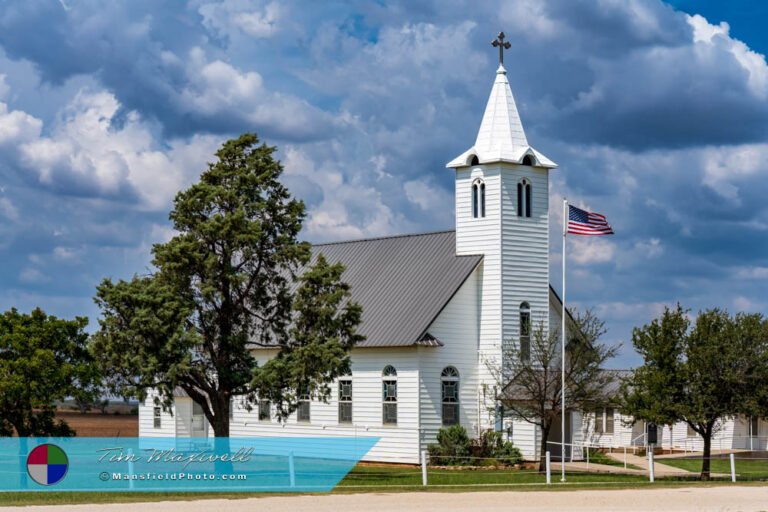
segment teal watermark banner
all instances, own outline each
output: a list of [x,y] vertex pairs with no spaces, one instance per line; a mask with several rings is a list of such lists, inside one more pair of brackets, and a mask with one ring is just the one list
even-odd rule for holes
[[326,492],[332,490],[377,442],[378,437],[260,437],[233,438],[0,438],[0,491],[107,491],[294,492]]

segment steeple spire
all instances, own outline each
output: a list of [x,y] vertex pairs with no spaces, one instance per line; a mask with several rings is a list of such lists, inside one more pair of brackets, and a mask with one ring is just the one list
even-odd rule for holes
[[499,56],[500,62],[491,92],[474,146],[447,164],[449,168],[463,167],[471,164],[473,157],[477,157],[479,163],[505,162],[522,164],[527,154],[534,165],[549,168],[558,167],[555,163],[531,147],[528,142],[507,77],[507,73],[503,65],[503,50],[510,47],[510,43],[504,41],[504,35],[502,31],[492,45],[499,48]]

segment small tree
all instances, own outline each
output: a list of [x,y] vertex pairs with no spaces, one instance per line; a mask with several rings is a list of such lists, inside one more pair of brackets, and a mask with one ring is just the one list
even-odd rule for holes
[[84,330],[88,320],[82,317],[66,320],[47,315],[38,308],[27,315],[12,309],[0,315],[0,435],[25,437],[32,436],[68,436],[76,434],[64,421],[55,419],[55,402],[71,397],[81,403],[91,403],[96,393],[95,383],[99,381],[97,369],[87,350],[88,335]]
[[699,314],[692,330],[686,311],[678,304],[675,309],[666,308],[661,317],[642,327],[633,330],[632,340],[636,351],[643,357],[644,363],[622,385],[623,411],[635,418],[663,425],[683,421],[702,437],[704,444],[701,479],[710,480],[711,438],[722,425],[723,420],[738,414],[765,414],[764,402],[761,397],[765,396],[768,334],[768,326],[761,316],[740,314],[733,317],[718,309],[708,310]]
[[[181,388],[203,409],[216,437],[228,437],[231,399],[238,396],[249,406],[259,397],[273,401],[282,419],[296,409],[299,395],[308,394],[326,399],[330,392],[328,383],[349,370],[349,351],[362,337],[355,333],[361,317],[361,307],[350,300],[350,287],[341,281],[343,266],[329,263],[320,255],[310,266],[310,246],[297,239],[305,213],[303,202],[293,199],[279,180],[283,166],[273,158],[275,148],[260,144],[256,135],[248,134],[226,142],[216,154],[217,158],[201,176],[200,181],[176,196],[170,217],[178,234],[166,243],[153,246],[155,273],[125,281],[104,280],[98,287],[96,301],[102,312],[101,329],[94,337],[92,350],[106,372],[111,391],[144,399],[149,389],[159,390],[158,402],[170,406],[175,388]],[[260,366],[251,351],[266,346],[278,349],[278,355]]]
[[[544,324],[539,322],[532,334],[530,354],[516,343],[506,343],[502,353],[502,361],[486,361],[487,365],[502,392],[500,398],[504,407],[523,420],[537,426],[541,432],[540,455],[540,470],[544,470],[548,438],[554,423],[562,412],[561,342],[559,329],[553,328],[547,334]],[[615,379],[613,372],[603,370],[605,362],[616,355],[618,347],[607,347],[599,341],[606,331],[604,324],[590,309],[583,313],[577,312],[572,316],[571,329],[572,335],[566,347],[565,379],[566,383],[566,396],[569,408],[575,410],[588,410],[607,401],[606,390]]]

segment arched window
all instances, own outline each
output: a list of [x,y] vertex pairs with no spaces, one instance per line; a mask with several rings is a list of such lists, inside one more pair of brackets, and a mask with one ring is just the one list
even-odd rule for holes
[[472,185],[472,210],[473,218],[478,218],[485,217],[486,213],[485,200],[485,183],[480,179],[476,179]]
[[459,373],[457,369],[451,365],[442,370],[441,377],[442,413],[442,426],[448,426],[459,423]]
[[480,187],[480,216],[484,218],[486,216],[485,199],[485,193],[486,187],[484,183],[485,182],[481,182]]
[[525,155],[525,156],[522,161],[522,165],[528,166],[532,166],[533,164],[533,160],[531,156],[532,155]]
[[479,165],[479,160],[477,156],[475,155],[473,155],[471,159],[470,164],[471,166],[475,166]]
[[531,320],[530,306],[526,301],[520,304],[519,317],[519,347],[521,360],[526,361],[530,360],[531,325]]
[[531,184],[527,179],[523,178],[517,185],[517,208],[518,216],[523,217],[531,217],[532,203],[532,197]]
[[382,424],[397,424],[397,370],[392,366],[387,364],[382,373],[383,393],[382,398],[383,402],[382,415]]

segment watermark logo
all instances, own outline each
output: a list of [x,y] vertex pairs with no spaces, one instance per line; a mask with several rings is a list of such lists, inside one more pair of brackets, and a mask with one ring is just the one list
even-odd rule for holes
[[27,471],[30,477],[38,484],[48,486],[56,484],[64,479],[67,473],[69,466],[68,458],[65,452],[59,447],[53,444],[41,444],[33,449],[27,456]]

